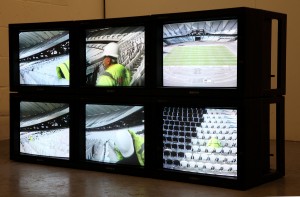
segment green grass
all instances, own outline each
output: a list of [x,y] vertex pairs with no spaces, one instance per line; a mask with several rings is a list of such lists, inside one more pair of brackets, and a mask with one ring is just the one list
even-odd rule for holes
[[185,46],[183,47],[177,47],[171,50],[171,52],[164,57],[164,66],[207,66],[216,65],[220,66],[225,65],[236,65],[237,63],[237,57],[228,49],[224,46]]

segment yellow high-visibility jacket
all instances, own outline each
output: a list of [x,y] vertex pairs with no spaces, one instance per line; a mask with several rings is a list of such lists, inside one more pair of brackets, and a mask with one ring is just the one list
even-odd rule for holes
[[131,74],[129,70],[122,65],[120,64],[115,64],[113,65],[112,65],[108,68],[105,71],[105,72],[101,74],[98,78],[96,82],[96,86],[129,86],[131,81]]
[[64,79],[70,80],[70,71],[69,64],[69,60],[65,62],[60,64],[56,67],[57,75],[59,79],[66,78]]

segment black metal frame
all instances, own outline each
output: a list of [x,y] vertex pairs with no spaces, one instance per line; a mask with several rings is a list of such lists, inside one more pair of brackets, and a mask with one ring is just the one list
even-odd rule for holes
[[[19,93],[11,93],[10,108],[11,112],[10,125],[11,130],[10,137],[10,158],[17,161],[76,168],[156,178],[238,189],[244,190],[284,176],[285,172],[284,134],[285,104],[284,96],[286,92],[286,15],[284,14],[249,8],[231,8],[227,9],[136,17],[113,19],[105,19],[82,21],[74,21],[28,24],[13,24],[9,26],[10,60],[10,91]],[[230,107],[238,109],[238,173],[236,178],[171,170],[162,168],[162,157],[161,106],[172,105],[198,105],[204,107]],[[163,87],[162,80],[162,25],[167,23],[198,20],[211,20],[220,19],[237,19],[239,24],[237,75],[237,88],[203,88]],[[87,88],[84,81],[85,69],[85,29],[94,27],[125,26],[141,24],[146,26],[146,72],[146,87],[98,88]],[[84,107],[85,103],[126,104],[143,104],[147,110],[145,115],[146,145],[146,150],[151,150],[146,153],[146,163],[144,167],[139,167],[122,165],[120,166],[86,161],[84,155],[84,124],[85,114]],[[70,53],[70,60],[72,64],[70,87],[24,86],[19,85],[18,56],[18,33],[25,30],[29,31],[42,29],[64,29],[70,31],[70,39],[73,43]],[[66,161],[61,159],[20,154],[19,146],[20,138],[18,134],[20,130],[20,112],[19,105],[20,101],[66,102],[70,104],[70,114],[72,119],[70,127],[70,159]],[[271,20],[278,20],[277,81],[277,89],[271,89]],[[270,104],[276,104],[276,171],[270,171],[270,119]]]

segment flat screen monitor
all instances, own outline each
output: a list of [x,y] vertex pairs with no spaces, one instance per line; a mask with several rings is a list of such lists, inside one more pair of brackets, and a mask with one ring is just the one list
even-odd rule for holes
[[25,155],[43,157],[50,157],[58,159],[69,159],[70,153],[70,115],[69,104],[65,103],[37,102],[24,101],[20,101],[20,125],[19,129],[20,149],[20,154]]
[[109,164],[120,164],[136,166],[144,166],[145,160],[144,149],[145,129],[144,106],[132,105],[122,105],[100,104],[86,104],[85,107],[86,114],[85,127],[85,158],[87,161],[91,161]]
[[145,86],[145,26],[115,26],[111,27],[101,27],[90,29],[86,29],[85,51],[86,55],[86,85],[91,86],[103,87],[130,86]]
[[237,108],[229,108],[209,107],[209,108],[189,106],[190,107],[168,106],[164,106],[161,114],[162,120],[163,142],[162,165],[164,169],[173,170],[180,172],[185,172],[198,174],[215,175],[226,177],[237,177],[237,114]]
[[211,87],[224,88],[237,88],[237,57],[238,35],[238,19],[227,19],[225,20],[203,20],[174,23],[167,23],[163,24],[163,29],[162,33],[163,41],[163,49],[162,53],[163,57],[163,86],[168,87],[213,88]]

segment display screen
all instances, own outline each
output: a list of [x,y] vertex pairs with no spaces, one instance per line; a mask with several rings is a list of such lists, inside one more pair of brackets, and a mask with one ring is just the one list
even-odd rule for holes
[[186,107],[164,107],[163,112],[163,168],[189,172],[236,177],[237,175],[237,109],[206,108]]
[[184,87],[237,87],[237,43],[238,37],[237,20],[217,20],[213,21],[202,21],[166,24],[163,27],[163,86]]
[[[142,26],[134,26],[130,27],[116,27],[93,29],[86,30],[86,84],[92,86],[102,86],[106,87],[115,86],[144,86],[145,82],[145,28]],[[106,57],[114,59],[107,62]]]
[[144,150],[144,135],[145,125],[144,118],[144,107],[142,106],[107,105],[91,104],[87,104],[86,107],[86,160],[109,163],[123,164],[143,166],[145,161]]
[[59,158],[69,158],[69,144],[70,126],[69,105],[64,103],[55,103],[37,102],[33,102],[21,101],[20,104],[20,153],[39,156],[45,156]]
[[69,60],[70,62],[69,51],[70,50],[69,43],[69,31],[32,31],[30,32],[23,32],[19,33],[19,56],[20,78],[20,84],[23,85],[51,86],[69,86],[70,82],[70,67]]

